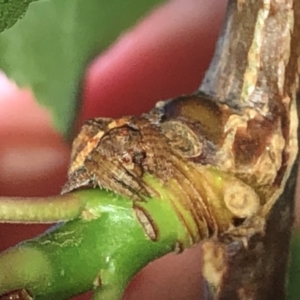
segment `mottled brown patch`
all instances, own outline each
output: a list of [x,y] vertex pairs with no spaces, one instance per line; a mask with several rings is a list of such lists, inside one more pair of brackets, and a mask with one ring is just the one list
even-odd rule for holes
[[133,123],[134,117],[128,117],[115,120],[105,119],[105,121],[97,119],[93,121],[89,120],[86,126],[85,124],[82,130],[73,144],[73,154],[69,171],[68,181],[62,189],[62,193],[69,192],[75,189],[91,186],[97,186],[111,190],[133,199],[140,200],[145,196],[150,196],[141,179],[143,173],[143,169],[142,165],[145,158],[145,150],[142,145],[142,137],[139,130]]
[[93,148],[96,147],[97,143],[100,139],[106,130],[107,125],[113,120],[109,118],[97,118],[91,119],[86,121],[82,127],[78,135],[74,140],[72,146],[71,157],[71,161],[69,171],[69,173],[73,172],[77,169],[81,168],[84,164],[84,160],[88,155]]
[[250,119],[247,123],[247,127],[238,127],[235,135],[235,139],[232,148],[235,158],[235,162],[239,165],[245,165],[254,164],[262,154],[265,150],[268,145],[271,135],[275,127],[274,120],[269,120],[265,118],[261,119],[256,118]]

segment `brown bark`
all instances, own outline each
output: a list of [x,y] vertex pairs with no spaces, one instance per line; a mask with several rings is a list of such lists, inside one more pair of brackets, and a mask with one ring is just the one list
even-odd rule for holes
[[[280,119],[282,136],[285,142],[281,152],[281,165],[277,170],[276,177],[269,188],[274,190],[269,194],[254,183],[254,188],[266,198],[261,213],[245,224],[248,229],[237,238],[230,233],[225,233],[216,240],[211,240],[204,243],[204,273],[208,299],[285,299],[286,271],[288,265],[290,237],[294,211],[294,198],[297,168],[295,161],[297,149],[297,117],[295,105],[298,86],[298,76],[300,45],[300,1],[288,1],[265,0],[247,1],[229,0],[227,16],[214,58],[202,84],[200,90],[243,112],[249,107],[253,108],[274,125]],[[264,136],[269,126],[262,125],[257,136],[249,129],[249,121],[247,131],[237,131],[235,138],[240,141],[239,150],[246,149],[240,160],[228,169],[246,180],[250,177],[242,171],[244,165],[252,166],[247,161],[247,154],[250,158],[262,143],[256,138],[260,135]],[[262,168],[262,173],[270,171],[266,168]]]

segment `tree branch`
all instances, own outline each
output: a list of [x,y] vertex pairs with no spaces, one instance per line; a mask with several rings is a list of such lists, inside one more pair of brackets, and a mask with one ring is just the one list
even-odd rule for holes
[[[265,201],[260,214],[245,225],[253,231],[246,231],[238,239],[230,234],[225,234],[217,241],[209,241],[203,244],[204,252],[204,275],[212,299],[285,299],[286,270],[289,257],[289,248],[294,209],[294,198],[297,169],[295,162],[297,151],[297,132],[298,120],[296,104],[296,95],[298,87],[298,67],[300,51],[300,1],[241,1],[229,0],[227,16],[223,30],[218,42],[216,53],[200,89],[245,114],[249,108],[254,108],[264,120],[269,120],[272,128],[279,121],[278,130],[273,132],[273,138],[281,132],[284,143],[281,150],[279,139],[274,145],[280,156],[280,164],[268,182],[269,193],[257,184],[271,174],[268,164],[260,160],[261,173],[256,175],[256,182],[252,185]],[[251,157],[255,153],[253,148],[264,146],[263,152],[270,146],[255,139],[255,130],[248,121],[246,130],[236,130],[235,139],[240,139],[240,147],[231,148],[245,153],[244,159],[237,160],[227,168],[239,177],[251,182],[250,176],[255,169],[246,156]],[[269,130],[266,121],[264,125],[256,124],[259,135],[263,136]],[[245,167],[249,169],[248,175]],[[271,139],[270,134],[267,139]]]

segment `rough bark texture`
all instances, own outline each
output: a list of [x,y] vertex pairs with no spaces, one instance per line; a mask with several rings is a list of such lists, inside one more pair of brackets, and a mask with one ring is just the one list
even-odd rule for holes
[[[298,87],[300,28],[300,2],[289,0],[284,1],[268,0],[243,1],[229,0],[228,10],[223,31],[219,39],[216,52],[213,61],[201,86],[200,90],[239,110],[244,111],[249,107],[254,108],[262,117],[266,117],[273,124],[280,120],[282,137],[284,138],[284,145],[282,149],[281,162],[275,179],[269,188],[275,190],[268,194],[260,214],[245,224],[249,228],[254,229],[246,231],[238,238],[230,233],[226,233],[215,240],[208,241],[203,244],[204,254],[204,275],[206,282],[208,299],[285,299],[286,271],[289,258],[289,248],[294,209],[294,197],[296,181],[297,167],[295,160],[297,149],[297,130],[296,95]],[[240,137],[243,141],[240,148],[244,147],[249,156],[254,153],[249,143],[251,134],[251,128],[247,133],[237,132],[234,138]],[[245,176],[239,169],[241,165],[234,164],[228,171],[235,169],[236,176]],[[260,133],[262,136],[269,129],[262,125]],[[256,148],[260,145],[252,138],[252,142]],[[268,167],[261,171],[268,173]]]

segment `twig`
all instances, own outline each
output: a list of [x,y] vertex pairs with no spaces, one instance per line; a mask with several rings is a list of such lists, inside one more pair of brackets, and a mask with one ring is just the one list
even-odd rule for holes
[[0,197],[0,223],[52,223],[70,220],[78,217],[83,210],[86,203],[85,204],[78,194],[70,193],[62,196],[60,195],[49,197],[32,197],[28,198],[24,197]]

